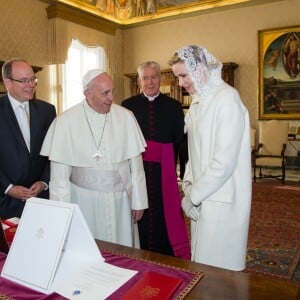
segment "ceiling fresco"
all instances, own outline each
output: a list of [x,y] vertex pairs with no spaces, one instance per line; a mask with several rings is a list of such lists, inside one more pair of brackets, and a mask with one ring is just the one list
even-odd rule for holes
[[114,22],[123,25],[133,24],[141,22],[157,20],[163,18],[176,18],[185,16],[187,14],[198,13],[205,13],[213,10],[228,9],[245,5],[257,5],[269,2],[282,1],[286,0],[55,0],[49,0],[45,2],[52,4],[64,4]]

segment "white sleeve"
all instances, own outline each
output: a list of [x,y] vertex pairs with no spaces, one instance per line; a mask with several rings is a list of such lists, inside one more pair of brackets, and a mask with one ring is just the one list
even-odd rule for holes
[[148,208],[148,201],[146,184],[145,171],[144,173],[143,163],[141,155],[139,155],[129,160],[131,161],[130,162],[131,179],[132,183],[132,197],[131,201],[133,210],[139,210]]
[[50,180],[49,185],[50,199],[53,200],[65,202],[71,202],[70,177],[72,168],[72,167],[64,164],[51,161],[50,166]]

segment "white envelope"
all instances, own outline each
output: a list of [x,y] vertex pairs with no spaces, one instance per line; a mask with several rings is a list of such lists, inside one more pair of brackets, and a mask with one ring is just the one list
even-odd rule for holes
[[133,276],[136,271],[116,267],[105,262],[78,206],[73,204],[37,198],[32,198],[27,200],[16,234],[2,270],[1,276],[18,283],[43,293],[48,294],[54,291],[70,299],[105,299]]

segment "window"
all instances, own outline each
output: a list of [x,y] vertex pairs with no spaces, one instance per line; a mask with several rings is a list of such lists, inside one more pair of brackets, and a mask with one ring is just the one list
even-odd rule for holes
[[82,79],[85,73],[89,70],[98,68],[106,70],[106,56],[103,48],[99,46],[89,46],[85,45],[78,40],[77,39],[73,39],[68,51],[68,57],[66,63],[63,68],[62,76],[63,80],[62,99],[62,109],[63,111],[73,106],[82,101],[84,97],[83,93],[82,84]]

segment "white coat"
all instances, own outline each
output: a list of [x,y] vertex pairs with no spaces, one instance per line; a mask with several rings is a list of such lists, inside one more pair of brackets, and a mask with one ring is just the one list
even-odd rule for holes
[[186,118],[186,127],[188,135],[189,160],[184,180],[192,182],[192,186],[185,192],[190,195],[192,203],[199,206],[200,216],[197,222],[192,221],[191,227],[192,249],[192,258],[197,262],[232,270],[241,270],[245,268],[248,232],[251,203],[251,164],[250,141],[250,128],[248,111],[243,104],[238,93],[235,89],[223,82],[222,84],[210,90],[203,101],[193,101]]

